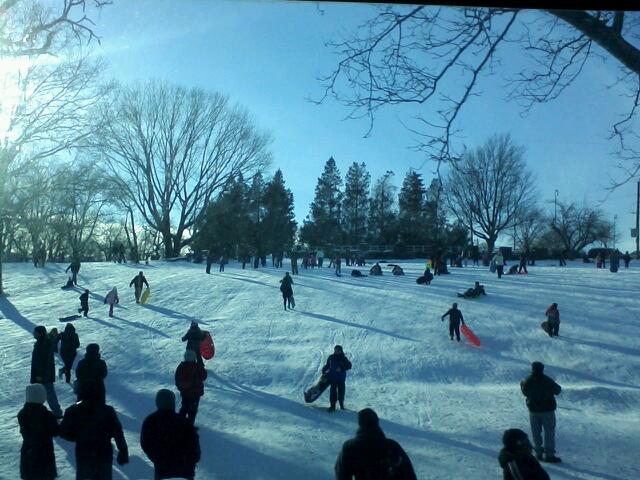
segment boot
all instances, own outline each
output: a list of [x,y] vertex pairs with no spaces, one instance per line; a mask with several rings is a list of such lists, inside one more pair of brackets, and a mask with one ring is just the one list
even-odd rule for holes
[[546,455],[545,460],[546,462],[551,463],[561,463],[561,459],[558,457],[554,455]]

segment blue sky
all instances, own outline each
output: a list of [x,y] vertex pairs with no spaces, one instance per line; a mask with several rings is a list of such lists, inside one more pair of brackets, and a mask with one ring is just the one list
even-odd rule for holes
[[[332,100],[317,106],[306,99],[321,96],[322,89],[315,76],[332,70],[337,58],[324,44],[339,34],[355,30],[356,26],[374,14],[373,5],[270,1],[140,0],[115,0],[113,5],[103,9],[96,23],[103,42],[96,48],[109,62],[111,75],[124,82],[159,78],[187,86],[196,86],[225,93],[248,109],[259,126],[270,130],[272,135],[273,169],[281,168],[295,199],[297,220],[301,221],[307,215],[316,182],[326,160],[333,155],[343,175],[351,162],[366,162],[373,181],[389,169],[395,172],[398,187],[407,169],[424,165],[424,154],[412,151],[413,137],[401,124],[422,111],[415,107],[389,107],[378,113],[372,135],[363,138],[369,126],[366,120],[344,120],[350,110]],[[494,133],[510,132],[516,142],[525,146],[527,163],[536,176],[542,205],[553,209],[554,190],[559,189],[559,200],[599,202],[610,218],[617,214],[617,247],[630,250],[635,247],[628,230],[635,225],[635,182],[622,187],[607,197],[608,175],[615,175],[615,160],[610,154],[614,146],[605,140],[610,127],[624,111],[625,103],[616,89],[606,89],[616,79],[616,62],[593,62],[576,83],[555,102],[538,106],[526,117],[515,103],[505,101],[503,72],[521,68],[522,56],[515,55],[516,61],[482,79],[482,95],[473,99],[460,118],[461,141],[473,148]],[[428,163],[420,170],[428,184],[432,177],[433,164]]]

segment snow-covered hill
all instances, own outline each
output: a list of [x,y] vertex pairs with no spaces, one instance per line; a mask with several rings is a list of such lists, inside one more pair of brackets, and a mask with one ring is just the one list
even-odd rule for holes
[[[91,290],[89,318],[74,322],[83,347],[97,341],[108,365],[107,400],[118,411],[130,449],[131,463],[121,468],[116,465],[114,479],[151,479],[153,469],[138,445],[141,421],[155,409],[154,396],[159,387],[173,388],[173,374],[184,353],[180,339],[193,319],[212,332],[218,353],[207,365],[209,375],[197,420],[203,453],[197,472],[197,479],[289,479],[324,480],[333,478],[333,465],[342,443],[356,432],[357,410],[369,406],[378,411],[385,434],[399,441],[411,458],[419,479],[465,480],[502,478],[496,459],[503,429],[517,427],[529,432],[528,415],[518,382],[528,374],[533,359],[546,363],[546,372],[564,387],[558,401],[557,448],[563,464],[544,466],[554,479],[628,480],[640,478],[640,460],[637,454],[640,437],[640,268],[633,268],[614,274],[581,264],[530,267],[530,275],[496,277],[480,266],[456,269],[425,287],[414,283],[423,268],[423,262],[404,262],[406,277],[392,277],[388,267],[382,277],[350,278],[348,266],[339,279],[329,269],[303,270],[294,280],[296,311],[284,312],[278,286],[283,272],[271,268],[244,271],[233,263],[222,273],[205,274],[203,265],[158,262],[142,267],[104,263],[83,264],[78,281]],[[41,270],[24,263],[4,265],[6,298],[0,298],[0,478],[17,480],[21,439],[15,416],[24,402],[24,388],[29,380],[33,325],[64,328],[57,318],[76,313],[79,292],[60,290],[66,279],[63,265],[50,264]],[[312,406],[303,404],[302,391],[313,383],[335,344],[341,344],[354,366],[347,379],[346,411],[327,414],[328,392]],[[439,317],[457,300],[469,324],[484,343],[479,349],[449,341],[446,324]],[[74,479],[73,444],[56,438],[56,457],[61,480]],[[549,339],[539,327],[547,305],[558,302],[562,320],[559,339]],[[141,267],[152,286],[150,304],[136,305],[128,283]],[[488,296],[477,300],[457,299],[454,294],[472,286],[476,279],[485,284]],[[112,319],[101,299],[114,284],[119,289],[121,301]],[[63,408],[75,401],[69,384],[55,383]]]

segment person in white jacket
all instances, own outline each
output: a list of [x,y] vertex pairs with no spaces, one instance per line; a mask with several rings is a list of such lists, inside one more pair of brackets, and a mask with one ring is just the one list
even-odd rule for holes
[[325,255],[323,251],[321,250],[317,250],[316,254],[317,258],[317,264],[319,268],[322,268]]
[[107,294],[105,298],[104,303],[109,305],[109,317],[113,317],[113,313],[114,305],[118,303],[119,303],[117,288],[114,286],[112,290]]
[[492,261],[495,262],[497,274],[500,279],[503,274],[504,262],[504,258],[500,250],[498,250],[498,252],[493,256]]

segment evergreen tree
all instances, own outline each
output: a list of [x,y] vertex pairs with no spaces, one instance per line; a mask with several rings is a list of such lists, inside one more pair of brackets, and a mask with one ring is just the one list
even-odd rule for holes
[[264,235],[264,243],[266,250],[276,254],[288,248],[292,245],[296,229],[296,223],[294,219],[294,211],[293,196],[289,189],[285,187],[282,171],[278,168],[271,182],[267,185],[263,195],[264,215],[262,222],[262,231]]
[[392,183],[392,179],[395,174],[391,171],[387,171],[382,177],[377,180],[373,188],[369,202],[368,236],[369,242],[376,244],[395,244],[397,237],[397,216],[395,208],[395,195],[396,187]]
[[357,245],[364,240],[366,233],[366,223],[369,205],[370,174],[366,171],[366,166],[364,162],[360,164],[354,162],[348,169],[345,180],[345,190],[342,208],[343,229],[347,240],[352,244]]
[[246,200],[248,210],[249,228],[248,240],[256,255],[260,256],[266,254],[266,248],[264,234],[264,225],[265,209],[264,200],[265,186],[262,174],[258,171],[253,177],[250,187],[248,188]]
[[341,191],[342,179],[335,161],[332,156],[325,164],[323,174],[319,177],[315,190],[315,196],[310,208],[310,213],[307,217],[301,230],[301,240],[315,246],[325,246],[329,244],[338,244],[342,242],[341,213],[341,206],[343,195]]
[[404,244],[409,245],[419,245],[424,244],[426,240],[425,189],[421,175],[411,169],[405,176],[399,195],[399,204],[398,223],[399,233]]

